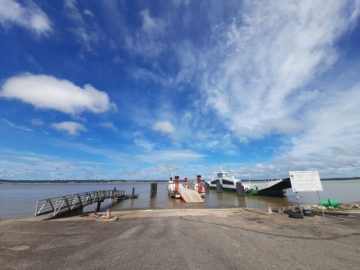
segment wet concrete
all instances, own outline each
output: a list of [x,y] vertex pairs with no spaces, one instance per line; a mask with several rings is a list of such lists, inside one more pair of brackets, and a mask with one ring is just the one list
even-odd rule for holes
[[92,215],[88,216],[45,221],[22,220],[0,221],[0,269],[358,269],[360,245],[360,216],[336,217],[310,217],[300,220],[295,220],[276,213],[269,215],[259,210],[233,209],[179,209],[172,210],[123,211],[112,213],[118,219],[114,221]]

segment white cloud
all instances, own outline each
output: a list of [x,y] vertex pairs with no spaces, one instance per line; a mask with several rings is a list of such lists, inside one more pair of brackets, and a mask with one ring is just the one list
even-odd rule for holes
[[51,22],[47,16],[35,3],[31,3],[25,6],[26,5],[21,4],[14,0],[0,0],[0,23],[5,26],[13,24],[26,28],[34,32],[39,35],[46,35],[52,31]]
[[111,176],[107,174],[106,170],[104,170],[105,164],[98,162],[93,162],[77,160],[66,159],[59,157],[48,155],[43,155],[31,152],[9,151],[5,149],[1,149],[0,154],[0,179],[17,180],[51,180],[76,179],[80,180],[87,179],[109,179]]
[[115,132],[118,132],[118,128],[111,122],[101,122],[99,125],[104,128],[112,130]]
[[41,109],[53,109],[68,114],[75,115],[85,111],[89,111],[95,113],[103,113],[113,108],[116,108],[116,105],[110,102],[108,95],[104,92],[99,90],[88,84],[84,85],[83,88],[78,86],[67,80],[63,80],[49,75],[38,75],[27,74],[23,75],[15,76],[6,80],[0,91],[0,96],[9,99],[16,99],[31,104],[35,107]]
[[358,160],[360,153],[360,85],[356,85],[350,89],[345,89],[336,93],[332,92],[322,96],[314,105],[312,109],[308,111],[304,117],[307,123],[306,128],[302,134],[293,137],[291,142],[292,148],[284,158],[288,158],[291,160],[297,160],[300,164],[305,162],[312,166],[317,166],[321,168],[326,168],[326,171],[332,171],[336,172],[339,169],[347,167],[354,172],[356,171],[360,172],[360,163]]
[[154,144],[153,144],[148,141],[144,139],[142,139],[136,138],[135,140],[134,138],[134,143],[138,146],[142,148],[150,151],[153,150],[154,146]]
[[35,126],[43,126],[44,125],[44,121],[40,119],[35,118],[31,120],[31,124]]
[[156,20],[155,18],[151,17],[150,12],[148,9],[144,9],[146,10],[142,10],[140,13],[141,16],[143,21],[142,28],[145,32],[158,31],[162,31],[163,29],[163,24],[161,20]]
[[33,131],[33,129],[20,125],[14,123],[6,119],[1,119],[1,122],[5,124],[10,127],[23,131],[29,132]]
[[69,121],[65,121],[60,123],[55,123],[51,124],[51,127],[59,131],[65,132],[69,134],[70,135],[78,135],[80,132],[88,130],[81,124],[76,122]]
[[132,33],[128,33],[125,39],[125,46],[129,51],[147,58],[155,58],[159,56],[166,48],[166,44],[161,39],[165,31],[165,22],[160,19],[152,17],[149,10],[145,9],[140,12],[140,15],[143,21],[141,29]]
[[64,4],[66,12],[67,17],[72,21],[73,26],[71,30],[74,34],[78,43],[88,52],[92,52],[95,45],[99,43],[102,39],[108,41],[104,36],[102,29],[97,25],[93,19],[95,15],[89,10],[85,8],[83,12],[85,16],[83,15],[78,7],[77,1],[71,0],[65,0]]
[[173,125],[168,121],[157,121],[153,126],[153,130],[163,133],[167,134],[171,134],[175,132],[175,129]]
[[245,12],[241,19],[234,18],[230,25],[218,25],[213,30],[213,39],[218,41],[215,46],[205,53],[201,60],[206,68],[202,72],[201,87],[207,103],[208,107],[214,109],[224,122],[235,132],[239,135],[247,137],[260,137],[276,133],[289,133],[302,128],[295,115],[311,100],[315,98],[318,93],[305,88],[315,77],[332,66],[338,56],[336,49],[336,41],[355,22],[359,12],[359,2],[329,1],[277,1],[264,3],[256,2],[248,2],[244,7]]
[[139,161],[154,164],[173,162],[176,162],[176,164],[182,164],[195,161],[200,160],[204,157],[204,155],[190,150],[184,150],[180,149],[178,150],[163,150],[153,151],[150,156],[148,153],[147,153],[143,155],[142,154],[138,155],[135,156],[135,159]]
[[83,12],[85,15],[92,17],[94,17],[93,11],[92,13],[89,9],[84,9]]

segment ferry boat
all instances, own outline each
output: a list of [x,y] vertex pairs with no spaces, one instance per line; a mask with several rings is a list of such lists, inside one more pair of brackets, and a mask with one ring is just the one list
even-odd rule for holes
[[233,176],[229,176],[229,172],[223,171],[222,170],[217,173],[217,178],[207,181],[206,182],[209,188],[217,188],[218,182],[222,190],[223,189],[234,190],[238,189],[237,188],[237,183],[240,183],[243,187],[245,192],[253,195],[274,196],[284,196],[286,189],[291,187],[290,179],[289,178],[264,181],[257,181],[253,182],[247,181],[246,182],[236,178]]

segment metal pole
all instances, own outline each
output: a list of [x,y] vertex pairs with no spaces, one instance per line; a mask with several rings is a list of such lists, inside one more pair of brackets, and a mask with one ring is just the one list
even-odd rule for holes
[[[319,200],[319,204],[321,207],[320,203],[320,198],[318,190],[317,192],[318,200]],[[322,210],[322,216],[325,216],[324,211],[322,206],[321,208]]]
[[297,191],[296,193],[296,198],[299,202],[299,208],[302,215],[303,215],[301,203],[299,194],[298,193]]
[[38,210],[39,200],[37,200],[37,202],[35,212],[35,216],[39,215],[38,214]]

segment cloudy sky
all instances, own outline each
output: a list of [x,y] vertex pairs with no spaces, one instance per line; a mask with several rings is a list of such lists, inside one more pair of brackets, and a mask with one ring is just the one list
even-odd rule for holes
[[360,1],[216,1],[171,0],[167,1],[92,1],[68,0],[62,1],[0,0],[0,179],[167,179],[170,168],[175,167],[178,175],[192,178],[199,174],[210,178],[221,166],[243,178],[286,177],[289,170],[319,170],[321,177],[360,176]]

